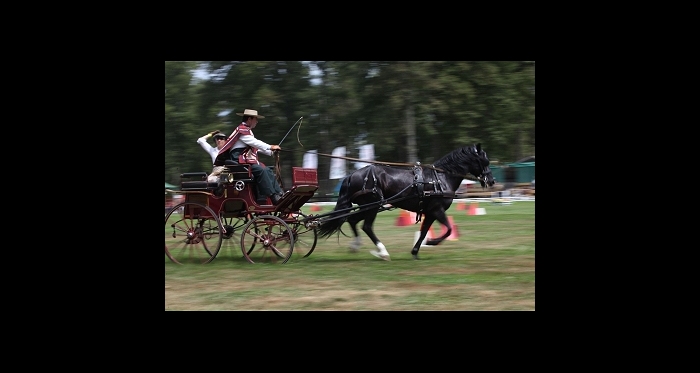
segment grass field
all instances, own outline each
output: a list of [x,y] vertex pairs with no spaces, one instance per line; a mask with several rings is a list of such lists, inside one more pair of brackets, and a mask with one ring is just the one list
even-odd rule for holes
[[[400,210],[380,212],[374,230],[391,255],[391,261],[383,261],[369,254],[374,246],[365,234],[361,233],[363,246],[358,254],[348,250],[350,238],[343,236],[319,240],[314,252],[307,258],[294,257],[284,264],[251,264],[243,259],[239,242],[225,242],[218,256],[211,263],[178,265],[165,258],[165,310],[373,310],[377,311],[400,310],[503,310],[535,310],[535,201],[516,201],[509,205],[480,202],[478,207],[485,208],[487,215],[467,215],[467,210],[457,210],[454,203],[448,211],[458,231],[459,239],[443,241],[439,246],[422,246],[419,253],[421,260],[413,260],[410,253],[419,225],[395,226]],[[317,215],[332,211],[332,206],[325,206]],[[436,223],[432,226],[436,234],[440,233],[440,226]],[[342,229],[349,235],[349,227],[346,223]],[[302,212],[311,213],[305,205]]]

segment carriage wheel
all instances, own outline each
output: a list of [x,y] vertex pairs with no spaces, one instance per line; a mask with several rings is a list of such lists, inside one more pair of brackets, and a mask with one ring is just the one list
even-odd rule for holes
[[202,264],[211,262],[217,255],[221,247],[222,241],[222,234],[221,223],[211,208],[200,203],[188,202],[183,202],[172,208],[165,216],[165,254],[171,261],[179,264],[188,263]]
[[262,215],[254,218],[243,228],[241,240],[241,249],[246,260],[251,263],[285,263],[290,259],[294,245],[294,235],[292,230],[281,218],[270,215]]
[[220,219],[223,227],[226,232],[222,234],[223,241],[217,257],[220,258],[232,259],[237,260],[241,258],[241,251],[239,248],[240,241],[243,228],[249,221],[249,217],[221,217]]
[[308,228],[301,222],[288,223],[293,232],[294,242],[294,257],[305,258],[309,256],[314,250],[316,246],[318,237],[317,236],[317,228]]

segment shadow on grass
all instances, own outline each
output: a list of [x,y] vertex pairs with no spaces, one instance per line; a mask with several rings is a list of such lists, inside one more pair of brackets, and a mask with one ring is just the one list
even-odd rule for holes
[[345,256],[336,258],[326,257],[313,258],[312,256],[305,258],[301,258],[296,260],[292,259],[285,264],[288,264],[293,262],[303,262],[310,263],[308,262],[325,263],[352,262],[383,262],[385,263],[414,261],[418,262],[423,261],[428,261],[431,259],[424,259],[421,255],[419,260],[416,260],[411,256],[392,256],[390,261],[385,261],[377,258],[366,252],[367,255],[363,255],[359,252],[357,257],[349,257]]

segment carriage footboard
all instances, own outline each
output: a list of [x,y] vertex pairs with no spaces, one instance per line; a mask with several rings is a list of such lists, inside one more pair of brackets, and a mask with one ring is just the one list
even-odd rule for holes
[[215,189],[217,188],[219,184],[215,182],[197,181],[185,181],[181,183],[181,190],[186,191],[200,190]]

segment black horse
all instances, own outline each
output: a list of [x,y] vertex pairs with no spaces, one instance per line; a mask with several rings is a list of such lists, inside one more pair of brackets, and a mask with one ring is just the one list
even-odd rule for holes
[[[371,254],[385,260],[390,260],[389,254],[372,229],[376,216],[385,204],[424,215],[420,236],[411,251],[414,259],[418,259],[418,251],[432,223],[436,220],[446,227],[447,231],[442,236],[427,241],[426,245],[438,245],[452,233],[445,211],[451,206],[456,191],[465,177],[469,174],[478,178],[482,187],[491,186],[496,183],[489,168],[489,160],[485,151],[478,145],[456,149],[429,166],[418,164],[411,168],[401,168],[385,165],[369,165],[352,173],[343,180],[335,208],[322,220],[317,233],[322,237],[327,238],[339,231],[343,223],[347,221],[350,225],[354,234],[354,240],[351,244],[351,249],[356,252],[360,246],[360,239],[356,225],[364,219],[362,229],[377,247],[379,251],[370,251]],[[353,207],[353,203],[359,206]]]

